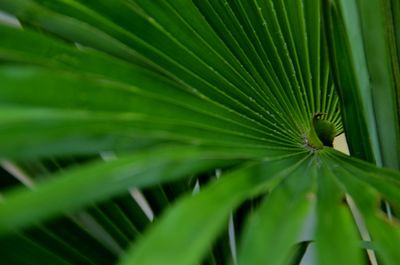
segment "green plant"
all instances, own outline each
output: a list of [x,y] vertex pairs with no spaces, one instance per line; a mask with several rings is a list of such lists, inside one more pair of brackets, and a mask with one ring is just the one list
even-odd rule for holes
[[[117,0],[1,0],[0,9],[17,17],[22,27],[0,26],[0,156],[3,160],[2,200],[0,204],[1,264],[252,264],[298,264],[309,245],[316,247],[316,264],[367,264],[376,253],[379,264],[397,264],[400,258],[397,248],[400,238],[397,216],[400,202],[398,91],[399,87],[400,7],[397,0],[328,0],[324,1],[244,0],[227,1],[195,0]],[[343,132],[344,126],[352,157],[330,148],[330,134]],[[154,211],[155,220],[153,225],[128,192],[138,195],[134,187],[142,191]],[[312,236],[305,240],[299,236],[312,216],[315,220]],[[20,178],[29,189],[8,182],[11,174]],[[325,122],[323,131],[313,118],[317,115]]]

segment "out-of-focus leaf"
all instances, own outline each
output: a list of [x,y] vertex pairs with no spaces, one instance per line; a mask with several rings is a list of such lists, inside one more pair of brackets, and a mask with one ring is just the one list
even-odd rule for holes
[[[301,162],[306,157],[304,154],[287,159],[281,159],[276,161],[264,162],[243,168],[223,176],[222,178],[208,188],[204,189],[198,194],[194,196],[187,197],[176,204],[160,221],[139,244],[135,246],[132,250],[123,260],[121,264],[125,265],[132,264],[177,264],[187,265],[192,264],[197,264],[211,242],[221,228],[223,224],[227,222],[230,212],[242,201],[250,195],[265,189],[274,187],[284,177],[299,166]],[[179,230],[174,229],[179,226]]]
[[[353,265],[363,265],[361,248],[359,235],[349,209],[343,202],[344,198],[344,193],[340,188],[336,179],[326,164],[329,161],[322,159],[322,164],[319,173],[318,184],[317,225],[315,235],[318,263],[322,265],[344,264]],[[333,233],[331,231],[341,231]]]
[[386,1],[372,0],[367,3],[363,1],[357,1],[358,10],[360,19],[360,29],[362,32],[365,56],[369,73],[371,92],[370,96],[372,100],[380,148],[381,162],[383,166],[398,169],[400,169],[400,147],[399,106],[398,95],[400,87],[400,73],[398,56],[396,58],[396,47],[392,17],[392,8],[389,0]]
[[296,241],[300,230],[304,222],[308,212],[314,203],[313,190],[316,174],[316,164],[305,161],[286,177],[265,199],[265,201],[255,213],[251,216],[244,232],[239,251],[238,264],[283,264]]
[[393,13],[389,1],[372,0],[367,2],[354,0],[338,0],[332,1],[326,0],[324,5],[325,19],[325,25],[329,41],[331,62],[333,62],[333,72],[335,76],[342,103],[342,110],[346,133],[351,153],[356,156],[388,167],[399,168],[400,132],[398,118],[399,103],[397,99],[400,82],[398,77],[400,72],[399,67],[399,61],[396,55],[396,45],[394,36]]
[[383,197],[391,202],[395,203],[396,205],[400,205],[400,172],[390,169],[383,168],[379,168],[376,166],[354,158],[346,156],[336,151],[337,152],[330,152],[329,154],[331,158],[330,163],[334,163],[345,167],[347,171],[351,172],[352,178],[356,178],[369,185],[381,193]]
[[[2,258],[2,263],[10,265],[14,265],[27,264],[31,263],[32,261],[43,264],[47,264],[50,263],[56,265],[72,265],[70,263],[40,246],[36,245],[35,243],[23,236],[19,235],[10,235],[0,239],[1,254]],[[16,253],[15,246],[18,246],[18,253]]]
[[[325,0],[323,7],[325,28],[327,33],[327,43],[330,47],[329,51],[332,68],[341,100],[343,122],[345,126],[348,144],[352,154],[360,158],[372,161],[379,160],[379,145],[378,141],[371,97],[371,90],[369,82],[369,76],[364,53],[364,46],[362,40],[362,34],[359,27],[359,18],[358,13],[354,13],[357,8],[354,0],[348,1],[333,1]],[[347,5],[348,9],[342,9],[342,4]]]
[[[0,229],[2,233],[29,225],[59,213],[70,211],[93,201],[103,200],[117,193],[134,186],[143,187],[187,176],[192,173],[213,168],[220,166],[232,164],[233,159],[253,158],[257,151],[240,152],[229,150],[204,149],[192,147],[170,146],[146,150],[138,154],[128,155],[119,159],[107,162],[100,162],[70,171],[51,181],[47,181],[33,192],[29,191],[15,191],[7,196],[0,206]],[[287,156],[287,152],[279,152],[270,152],[270,159],[279,158],[283,154]]]
[[[377,252],[378,256],[382,258],[385,263],[390,264],[396,264],[400,257],[397,247],[400,243],[400,230],[397,222],[388,220],[386,216],[379,210],[380,195],[375,188],[358,178],[354,178],[352,170],[345,164],[331,162],[330,166],[337,177],[351,196],[362,214],[373,241],[372,242]],[[383,177],[385,175],[385,171],[378,169]],[[338,165],[343,165],[340,167],[336,166]]]

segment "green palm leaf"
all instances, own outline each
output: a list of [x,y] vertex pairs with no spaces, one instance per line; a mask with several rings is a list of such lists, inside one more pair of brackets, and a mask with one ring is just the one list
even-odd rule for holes
[[[400,242],[397,220],[400,198],[398,98],[399,84],[399,6],[396,1],[330,1],[236,0],[232,1],[188,0],[166,1],[128,0],[107,1],[67,0],[5,0],[0,2],[0,9],[15,18],[21,26],[0,25],[0,156],[3,161],[0,185],[0,253],[5,264],[234,264],[299,264],[307,246],[316,246],[315,264],[370,264],[362,258],[368,247],[386,264],[395,264],[400,258],[394,246]],[[325,140],[342,133],[345,128],[352,157],[333,150]],[[14,177],[30,184],[30,191],[15,181]],[[371,234],[372,241],[363,243],[363,233]],[[360,222],[365,222],[367,231],[361,231]],[[302,236],[308,228],[309,233],[305,242]],[[24,251],[25,255],[18,255],[16,249]],[[381,211],[380,201],[387,206]]]

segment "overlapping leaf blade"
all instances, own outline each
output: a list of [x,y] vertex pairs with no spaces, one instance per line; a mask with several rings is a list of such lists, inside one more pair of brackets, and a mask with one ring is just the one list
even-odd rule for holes
[[[391,10],[389,1],[374,1],[367,3],[360,1],[325,1],[325,21],[331,54],[330,55],[336,80],[342,101],[344,122],[347,128],[350,151],[356,156],[389,167],[398,168],[399,139],[398,106],[398,59],[395,55],[396,45],[394,38],[392,14],[396,9]],[[359,141],[353,140],[361,137]]]
[[296,169],[289,173],[287,177],[267,196],[262,206],[250,217],[242,238],[239,253],[238,264],[283,264],[296,241],[300,230],[304,223],[308,213],[312,208],[314,203],[312,193],[316,175],[316,164],[310,165],[308,161],[303,161]]
[[[294,157],[252,165],[230,173],[224,176],[213,185],[204,190],[199,194],[182,201],[173,207],[164,219],[158,223],[144,240],[137,246],[133,250],[132,255],[128,255],[121,264],[153,264],[157,263],[168,264],[196,264],[209,245],[211,241],[215,236],[217,232],[228,219],[230,212],[243,200],[250,195],[274,187],[284,177],[298,165],[306,156],[303,154]],[[290,164],[289,163],[293,165],[289,168],[283,170],[282,165]],[[180,234],[175,233],[175,227],[180,227]],[[180,258],[176,260],[176,253],[180,253]],[[191,247],[182,252],[180,251],[189,246]],[[264,171],[266,168],[270,169],[268,173]],[[153,251],[156,251],[157,255],[152,255]]]
[[[318,183],[318,197],[317,214],[318,218],[316,230],[316,243],[318,263],[322,265],[329,264],[363,264],[361,250],[359,245],[360,239],[350,212],[349,208],[341,203],[344,198],[344,194],[333,175],[324,163],[321,168],[321,174]],[[332,233],[336,229],[341,233]]]
[[[379,203],[382,196],[397,201],[399,193],[385,192],[391,189],[400,190],[397,183],[393,188],[393,184],[389,181],[385,183],[382,181],[380,186],[370,185],[368,179],[358,178],[353,177],[357,175],[368,175],[363,168],[358,167],[358,172],[354,175],[354,165],[346,161],[346,163],[341,163],[334,160],[331,160],[330,166],[332,171],[343,186],[344,189],[351,195],[360,211],[371,234],[374,248],[384,261],[390,264],[395,263],[398,258],[398,252],[394,246],[400,243],[399,231],[397,222],[388,220],[387,218],[379,208]],[[380,177],[391,179],[393,174],[398,177],[400,173],[391,171],[385,173],[385,170],[375,167],[373,171],[378,172]]]
[[[65,175],[48,182],[39,187],[33,192],[23,190],[8,196],[6,201],[0,205],[0,213],[2,217],[0,223],[0,231],[5,232],[25,226],[56,214],[72,210],[94,200],[98,201],[109,197],[130,187],[144,187],[186,176],[193,173],[219,166],[232,164],[233,159],[256,158],[258,151],[250,151],[247,156],[242,152],[233,151],[228,149],[219,153],[213,149],[209,150],[190,147],[169,146],[158,149],[150,149],[141,153],[127,156],[113,161],[94,164],[85,168],[80,168]],[[280,154],[272,151],[271,158]],[[92,189],[94,184],[97,189]],[[66,196],[70,200],[65,200]],[[52,198],[50,202],[47,198]]]

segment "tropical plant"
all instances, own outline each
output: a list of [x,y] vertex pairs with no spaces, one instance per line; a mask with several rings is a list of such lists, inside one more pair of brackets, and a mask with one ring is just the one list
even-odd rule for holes
[[[212,0],[0,0],[0,8],[15,22],[0,26],[0,156],[2,160],[0,215],[0,264],[150,264],[307,264],[303,255],[314,257],[315,264],[400,264],[400,232],[397,219],[400,202],[400,176],[399,169],[400,7],[398,0],[232,0],[228,1]],[[344,131],[347,136],[351,157],[331,148],[333,138]]]

